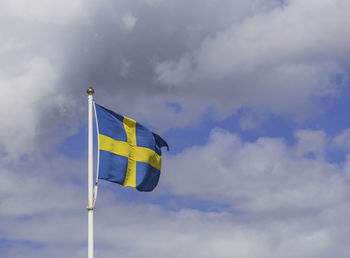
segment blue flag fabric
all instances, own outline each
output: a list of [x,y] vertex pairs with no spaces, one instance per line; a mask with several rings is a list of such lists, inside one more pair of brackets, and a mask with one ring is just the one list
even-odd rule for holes
[[134,120],[118,114],[95,103],[95,108],[97,117],[99,130],[98,134],[99,140],[99,152],[100,156],[99,165],[99,174],[98,178],[126,186],[133,187],[140,191],[152,191],[156,186],[159,180],[161,168],[161,148],[166,146],[169,151],[169,145],[158,135],[152,132],[145,127]]

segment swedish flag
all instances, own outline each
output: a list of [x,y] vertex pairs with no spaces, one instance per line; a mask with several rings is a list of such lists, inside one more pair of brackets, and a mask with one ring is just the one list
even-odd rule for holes
[[134,120],[130,118],[120,115],[95,103],[96,116],[98,121],[99,153],[99,173],[98,178],[106,180],[126,186],[133,187],[140,191],[152,191],[156,186],[159,179],[161,167],[161,147],[165,147],[169,150],[168,144],[158,135],[152,132]]

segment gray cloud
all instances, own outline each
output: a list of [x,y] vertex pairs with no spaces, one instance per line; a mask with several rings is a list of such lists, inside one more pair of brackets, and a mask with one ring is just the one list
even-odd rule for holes
[[[59,4],[51,2],[44,5],[37,2],[30,5],[20,0],[2,2],[1,28],[3,32],[0,47],[3,62],[0,78],[3,88],[2,116],[4,120],[0,145],[8,152],[27,153],[46,142],[52,143],[71,133],[77,123],[82,122],[85,106],[85,89],[91,84],[96,87],[96,100],[118,111],[153,124],[161,131],[174,127],[184,127],[198,121],[208,108],[213,108],[219,120],[236,113],[239,108],[244,107],[291,116],[300,121],[317,113],[314,100],[326,96],[335,96],[347,80],[348,61],[342,57],[349,51],[347,32],[348,3],[340,0],[332,2],[316,1],[305,2],[293,0],[285,3],[278,1],[221,1],[219,5],[211,1],[148,1],[84,2],[77,0]],[[173,109],[169,103],[178,103],[181,107],[180,111]],[[68,122],[74,125],[70,130],[61,128]],[[19,136],[12,142],[5,139],[13,139],[15,135]],[[17,106],[8,110],[7,106]]]
[[[185,83],[180,87],[169,87],[164,85],[160,75],[169,73],[167,66],[161,69],[168,60],[175,60],[197,51],[205,42],[247,19],[276,8],[278,1],[223,1],[218,5],[212,1],[191,1],[191,3],[179,1],[117,1],[113,2],[75,1],[55,3],[51,1],[43,4],[37,1],[29,5],[24,1],[2,1],[1,6],[1,23],[2,35],[0,46],[2,58],[0,80],[5,89],[1,114],[4,120],[0,144],[7,153],[29,153],[38,147],[43,148],[47,147],[73,132],[76,124],[83,121],[85,106],[85,89],[92,84],[96,89],[96,100],[118,111],[153,124],[161,131],[173,127],[187,126],[200,118],[207,108],[219,102],[236,102],[226,113],[232,114],[246,102],[227,99],[228,95],[238,95],[228,87],[226,90],[216,90],[219,84],[214,80],[211,85],[204,86],[201,82]],[[180,69],[177,73],[178,81],[192,79]],[[176,103],[182,106],[181,110],[174,110],[169,103]],[[15,135],[19,136],[12,142],[6,139],[13,139]],[[17,106],[8,110],[8,106]]]

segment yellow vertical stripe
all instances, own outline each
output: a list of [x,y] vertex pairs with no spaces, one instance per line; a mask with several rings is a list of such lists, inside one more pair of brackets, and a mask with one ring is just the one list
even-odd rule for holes
[[127,117],[124,116],[123,121],[125,131],[127,135],[127,142],[131,145],[136,146],[136,121]]
[[132,119],[128,118],[124,116],[123,121],[124,127],[127,137],[127,142],[129,146],[128,164],[127,169],[125,180],[123,185],[125,186],[136,187],[136,152],[135,154],[136,146],[136,121]]

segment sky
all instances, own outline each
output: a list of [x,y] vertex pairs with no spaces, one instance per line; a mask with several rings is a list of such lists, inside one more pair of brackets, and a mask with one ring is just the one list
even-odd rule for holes
[[0,258],[87,257],[87,87],[94,86],[96,103],[132,118],[159,134],[169,143],[170,151],[163,151],[161,178],[154,192],[144,193],[101,180],[95,210],[95,257],[162,258],[242,257],[247,258],[297,258],[349,257],[350,227],[348,221],[350,214],[350,122],[348,115],[350,99],[350,2],[345,0],[47,0],[1,0],[0,6]]

